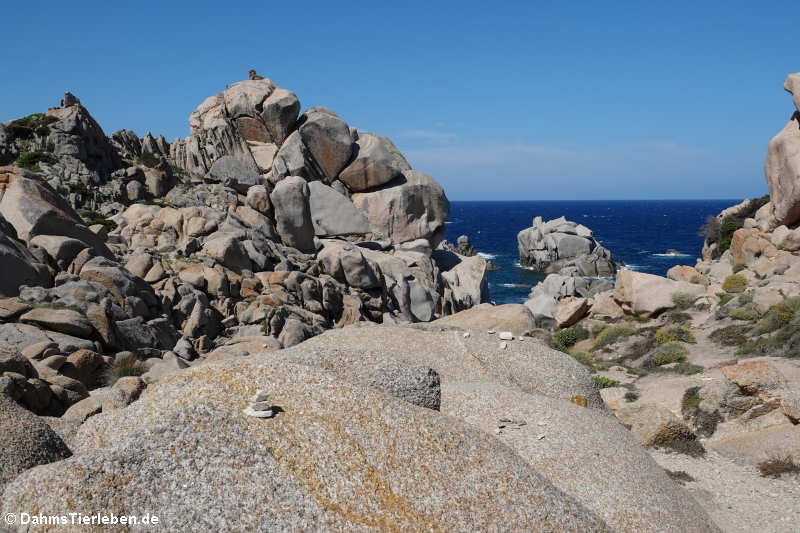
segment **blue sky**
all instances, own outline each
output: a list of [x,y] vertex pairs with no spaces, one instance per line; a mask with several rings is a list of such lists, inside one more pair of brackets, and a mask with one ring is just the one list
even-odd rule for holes
[[17,2],[3,7],[4,37],[0,52],[0,120],[4,121],[56,105],[65,89],[77,95],[107,133],[124,128],[164,135],[170,140],[188,135],[188,115],[204,98],[241,79],[251,67],[297,94],[303,106],[326,105],[357,128],[390,136],[415,168],[437,177],[452,200],[636,199],[641,198],[742,198],[766,193],[763,164],[767,141],[783,127],[793,111],[790,96],[781,89],[786,73],[800,71],[797,37],[800,3],[775,0],[767,3],[745,2],[292,2]]

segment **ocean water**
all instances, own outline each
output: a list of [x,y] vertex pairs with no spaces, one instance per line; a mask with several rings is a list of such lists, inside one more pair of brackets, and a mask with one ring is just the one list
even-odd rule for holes
[[[615,261],[622,261],[632,270],[665,276],[668,269],[679,264],[694,265],[701,252],[703,241],[697,231],[708,215],[715,215],[723,209],[742,200],[653,201],[536,201],[514,202],[452,202],[446,237],[453,244],[461,234],[468,235],[476,250],[499,266],[500,270],[488,272],[491,299],[498,304],[524,302],[532,287],[544,278],[542,274],[520,267],[516,237],[519,231],[531,226],[532,219],[538,215],[548,220],[561,216],[589,227],[598,241],[611,251]],[[666,254],[668,249],[678,250],[679,254]]]

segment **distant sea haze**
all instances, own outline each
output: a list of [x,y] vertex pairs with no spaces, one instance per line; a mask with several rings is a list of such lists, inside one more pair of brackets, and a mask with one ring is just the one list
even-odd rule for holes
[[[533,218],[538,215],[548,220],[562,216],[589,227],[598,241],[612,252],[615,261],[622,261],[632,270],[665,276],[668,269],[679,264],[694,265],[702,250],[703,240],[697,233],[708,215],[715,215],[725,208],[739,203],[741,199],[726,200],[569,201],[480,202],[470,201],[452,202],[446,237],[453,244],[459,235],[466,234],[477,251],[498,265],[500,270],[488,272],[491,299],[498,304],[524,302],[532,286],[544,279],[544,275],[520,267],[516,237],[519,231],[530,226]],[[667,254],[670,249],[676,250],[680,254]]]

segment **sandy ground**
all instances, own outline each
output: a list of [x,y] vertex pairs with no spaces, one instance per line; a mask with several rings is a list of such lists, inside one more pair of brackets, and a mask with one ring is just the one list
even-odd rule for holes
[[[755,465],[739,460],[735,461],[710,449],[702,459],[681,454],[656,450],[649,450],[656,461],[665,469],[686,472],[696,480],[683,483],[686,489],[712,517],[724,532],[731,533],[800,533],[800,474],[784,475],[778,479],[762,477]],[[721,365],[735,361],[736,347],[722,346],[710,340],[709,336],[714,330],[736,323],[730,320],[715,320],[706,313],[692,312],[691,328],[697,340],[696,344],[687,345],[689,362],[707,368],[702,374],[687,376],[669,373],[652,373],[638,379],[613,369],[599,373],[619,380],[623,383],[633,383],[640,396],[635,404],[655,404],[667,407],[680,417],[682,396],[687,388],[706,384],[712,380],[722,380]],[[759,357],[771,361],[786,377],[791,389],[800,392],[800,360],[769,357]]]
[[762,477],[756,468],[739,464],[711,451],[703,458],[696,459],[683,454],[651,451],[651,455],[663,467],[672,471],[684,471],[696,479],[692,482],[686,482],[684,486],[721,528],[727,533],[798,533],[800,529],[800,476],[796,474],[775,479]]

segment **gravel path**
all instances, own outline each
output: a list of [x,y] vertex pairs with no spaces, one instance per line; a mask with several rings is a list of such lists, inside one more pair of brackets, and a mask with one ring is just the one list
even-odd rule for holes
[[783,475],[780,479],[763,478],[755,468],[742,465],[710,451],[705,458],[697,459],[681,454],[651,450],[651,455],[663,468],[673,471],[683,471],[694,477],[695,481],[685,483],[685,487],[725,533],[800,533],[800,475]]

